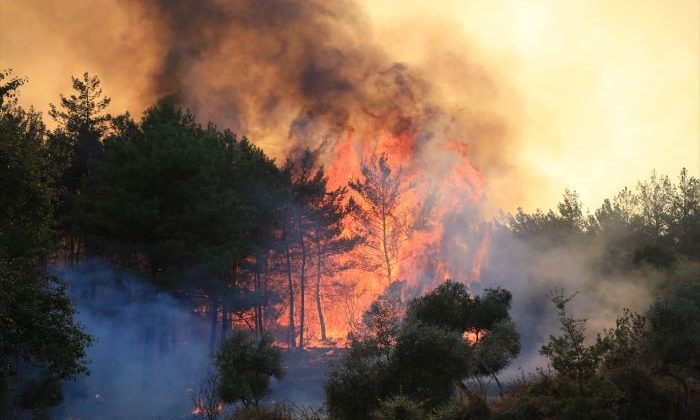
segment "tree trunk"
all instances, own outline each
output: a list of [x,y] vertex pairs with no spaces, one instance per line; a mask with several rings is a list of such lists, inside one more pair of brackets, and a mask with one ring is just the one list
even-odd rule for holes
[[387,220],[387,216],[384,208],[382,208],[382,230],[383,228],[382,237],[382,242],[385,260],[386,267],[386,271],[387,285],[391,284],[392,278],[392,270],[391,261],[388,248]]
[[[262,325],[261,320],[262,304],[258,301],[254,307],[255,325],[255,333],[259,338],[262,334]],[[254,273],[254,288],[256,295],[260,296],[259,295],[261,287],[260,280],[260,260],[259,256],[256,256],[255,266]]]
[[302,224],[301,215],[298,216],[299,228],[299,242],[301,253],[300,282],[300,316],[299,339],[299,349],[303,351],[304,345],[305,310],[305,283],[306,263],[307,255]]
[[482,366],[489,375],[493,378],[497,385],[499,393],[500,398],[503,399],[504,397],[502,386],[501,382],[500,381],[494,372],[490,369],[489,369],[487,365],[482,361]]
[[292,274],[291,258],[289,246],[287,242],[285,245],[285,252],[287,268],[288,289],[289,301],[289,324],[288,337],[289,347],[293,349],[296,348],[296,337],[294,315],[294,292]]
[[322,251],[321,247],[320,240],[317,240],[317,259],[316,288],[316,303],[321,333],[321,340],[326,341],[327,339],[325,322],[322,308],[321,297],[321,279],[322,255]]
[[266,250],[266,253],[263,265],[262,274],[263,301],[263,303],[261,306],[261,331],[265,332],[267,324],[266,325],[267,317],[267,309],[269,304],[268,287],[268,282],[267,284],[268,276],[268,257]]

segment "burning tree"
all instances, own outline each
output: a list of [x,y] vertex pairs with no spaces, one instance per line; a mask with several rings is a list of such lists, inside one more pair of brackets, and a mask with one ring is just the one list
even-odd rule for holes
[[[315,216],[312,228],[312,239],[315,249],[316,276],[315,289],[315,297],[321,336],[321,340],[327,340],[327,335],[322,303],[322,278],[326,275],[331,276],[337,272],[352,267],[352,262],[339,262],[338,258],[355,248],[359,241],[359,236],[346,236],[344,233],[345,223],[350,210],[344,205],[347,189],[342,187],[325,193],[314,209]],[[328,178],[323,178],[324,190]],[[320,168],[321,174],[324,169]]]
[[359,203],[351,198],[349,205],[352,214],[356,222],[354,227],[363,238],[364,248],[369,251],[362,259],[361,268],[382,275],[386,280],[387,285],[392,283],[398,261],[401,242],[408,237],[409,232],[406,214],[402,207],[402,199],[406,190],[401,181],[402,173],[402,167],[393,172],[388,163],[388,158],[385,153],[378,157],[374,154],[370,160],[361,166],[362,179],[356,179],[349,182],[349,186],[360,199]]
[[283,259],[284,272],[287,281],[289,310],[289,347],[296,347],[295,304],[296,294],[294,276],[298,276],[299,318],[299,347],[303,349],[305,342],[306,300],[309,273],[315,274],[314,294],[322,341],[327,339],[326,325],[322,305],[322,278],[349,266],[338,261],[338,257],[352,249],[358,242],[356,237],[347,237],[344,232],[345,220],[348,215],[349,210],[344,204],[347,189],[342,187],[329,191],[327,186],[328,180],[322,167],[316,167],[315,157],[307,150],[298,160],[288,160],[283,170],[286,195],[283,206],[284,222],[281,233],[280,248]]
[[320,202],[325,192],[325,184],[322,170],[314,170],[314,162],[312,154],[307,151],[298,161],[288,160],[283,170],[287,184],[287,194],[284,213],[285,220],[282,238],[288,284],[289,304],[289,338],[291,347],[296,347],[296,337],[294,311],[295,292],[293,278],[294,267],[298,268],[299,278],[300,313],[299,318],[299,347],[304,348],[305,306],[307,267],[310,263],[311,253],[310,243],[311,229],[313,225],[313,209],[316,203]]

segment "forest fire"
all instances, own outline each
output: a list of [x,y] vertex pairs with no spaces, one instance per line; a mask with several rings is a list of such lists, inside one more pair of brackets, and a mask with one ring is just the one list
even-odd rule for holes
[[[393,281],[403,281],[405,298],[419,295],[447,278],[465,282],[478,281],[488,249],[491,234],[489,225],[482,220],[479,213],[480,205],[484,199],[484,181],[481,172],[471,163],[468,145],[455,141],[442,142],[437,151],[420,147],[414,133],[405,131],[394,135],[385,130],[374,133],[363,130],[348,129],[327,163],[330,188],[344,187],[377,164],[377,159],[384,156],[388,169],[398,177],[389,182],[397,182],[397,206],[393,210],[400,225],[392,262],[391,274],[362,269],[351,262],[358,257],[352,253],[343,257],[352,268],[339,274],[339,279],[352,287],[360,312]],[[328,309],[328,329],[332,336],[342,338],[350,327],[346,314],[342,314],[344,305]],[[347,237],[363,229],[357,225],[363,221],[351,218],[344,226],[344,232]],[[355,191],[347,196],[358,200]],[[360,247],[360,252],[366,253],[368,249]]]
[[137,419],[169,418],[306,420],[508,418],[700,419],[700,206],[698,97],[700,2],[575,2],[348,0],[0,0],[0,418]]
[[[288,251],[290,265],[286,266],[284,255],[269,254],[266,260],[271,268],[258,277],[272,283],[288,282],[294,293],[293,300],[287,291],[290,304],[281,305],[279,314],[260,328],[257,319],[262,312],[246,315],[218,310],[216,317],[223,323],[245,328],[287,329],[287,346],[292,324],[304,329],[304,346],[344,345],[347,334],[357,326],[365,309],[394,282],[399,282],[401,295],[406,299],[418,296],[446,279],[470,283],[479,280],[491,238],[490,226],[480,216],[480,207],[484,199],[484,180],[480,171],[471,163],[469,145],[455,141],[442,141],[421,146],[412,132],[404,132],[394,135],[385,130],[357,130],[349,128],[333,149],[320,158],[318,164],[325,167],[329,191],[345,190],[341,205],[354,208],[340,222],[339,241],[361,236],[362,241],[344,252],[325,254],[322,264],[318,266],[312,251],[307,258],[300,255],[304,250],[296,245]],[[369,189],[375,188],[386,196],[374,197],[375,202],[367,201]],[[203,314],[218,306],[200,305],[195,310]],[[302,280],[307,282],[303,300],[300,289]],[[391,202],[386,208],[375,207],[384,201]],[[381,213],[387,213],[386,220],[381,220]],[[251,267],[259,263],[253,259]]]
[[[241,192],[259,217],[243,236],[231,222],[229,236],[208,226],[198,229],[198,238],[252,237],[243,244],[202,243],[202,253],[215,259],[218,282],[197,282],[186,294],[195,301],[195,313],[211,317],[211,349],[235,327],[270,333],[290,348],[341,343],[358,326],[365,308],[394,282],[401,282],[404,298],[414,298],[448,277],[461,282],[478,281],[489,243],[489,227],[480,215],[486,193],[479,151],[496,151],[505,139],[505,128],[485,71],[465,62],[455,62],[460,81],[446,85],[420,69],[388,55],[366,30],[361,8],[352,2],[329,4],[320,0],[258,2],[243,0],[230,2],[152,1],[135,3],[133,12],[142,20],[150,22],[161,36],[153,46],[154,62],[146,95],[161,104],[170,101],[177,107],[191,109],[198,123],[213,122],[251,140],[237,148],[242,156],[256,155],[246,148],[252,144],[277,162],[259,173],[276,172],[279,182],[257,179]],[[146,247],[127,256],[151,276],[168,277],[167,270],[194,271],[203,263],[190,254],[175,256],[156,247]],[[456,105],[442,94],[447,85],[459,96],[468,91],[470,100]],[[163,238],[163,248],[168,249],[171,238]],[[231,179],[244,179],[249,174],[235,174]],[[326,179],[316,177],[322,165]],[[502,154],[489,152],[498,162]],[[241,210],[238,217],[244,219],[249,215]],[[231,71],[245,67],[247,72]]]

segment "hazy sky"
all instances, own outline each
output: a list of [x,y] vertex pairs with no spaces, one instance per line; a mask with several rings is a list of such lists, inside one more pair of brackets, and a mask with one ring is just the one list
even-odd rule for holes
[[400,0],[366,1],[367,7],[380,30],[379,36],[396,51],[415,51],[418,40],[410,34],[416,25],[423,25],[439,32],[430,42],[441,42],[472,50],[481,62],[516,99],[519,117],[516,124],[517,148],[508,152],[516,155],[522,172],[535,172],[546,184],[520,186],[533,192],[526,197],[526,206],[550,206],[566,186],[577,189],[586,203],[592,206],[624,185],[631,185],[654,169],[674,175],[684,166],[697,177],[700,169],[700,0],[666,2],[621,0],[579,1],[463,1],[453,0],[404,2]]
[[[435,78],[437,86],[453,60],[467,60],[485,71],[495,86],[494,93],[507,114],[511,141],[501,153],[507,154],[515,168],[489,184],[494,205],[511,209],[520,204],[527,208],[553,206],[565,186],[577,189],[588,207],[596,207],[602,198],[648,175],[653,168],[675,176],[683,165],[695,176],[700,175],[700,9],[698,0],[649,1],[456,1],[362,0],[376,41],[396,60],[413,64]],[[137,114],[150,99],[144,89],[155,59],[148,48],[139,48],[144,42],[145,32],[132,29],[144,25],[123,8],[129,2],[92,1],[44,1],[0,0],[0,68],[10,67],[31,80],[22,90],[22,102],[46,112],[48,102],[56,102],[59,93],[69,90],[69,76],[88,70],[101,76],[106,91],[113,97],[113,113],[128,109]],[[443,94],[449,99],[451,86],[447,83]],[[461,95],[453,97],[455,102],[469,100]],[[434,53],[439,45],[440,57]]]

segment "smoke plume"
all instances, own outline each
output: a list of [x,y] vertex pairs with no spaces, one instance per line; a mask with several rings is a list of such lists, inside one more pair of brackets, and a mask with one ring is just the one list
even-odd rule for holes
[[[339,141],[351,131],[354,135],[356,152],[363,153],[363,144],[377,142],[382,131],[410,143],[397,145],[418,159],[431,142],[459,141],[486,144],[503,141],[502,121],[482,110],[482,116],[467,110],[467,103],[460,110],[447,109],[442,105],[432,80],[424,74],[387,55],[374,40],[371,25],[362,10],[353,1],[245,0],[229,1],[153,1],[131,2],[129,8],[141,12],[141,18],[153,25],[160,61],[153,72],[151,88],[153,97],[173,96],[184,106],[191,107],[204,121],[211,120],[240,133],[246,133],[275,156],[286,156],[307,147],[320,153],[329,162]],[[492,86],[481,70],[456,60],[453,64],[460,75],[461,90],[471,89],[472,101],[483,100]]]
[[601,238],[589,241],[575,239],[559,245],[542,247],[534,240],[525,240],[515,237],[512,233],[500,230],[494,233],[481,282],[470,284],[476,292],[488,287],[502,287],[512,292],[514,298],[511,315],[521,335],[522,351],[503,374],[504,379],[508,380],[520,375],[520,367],[526,373],[533,373],[537,367],[546,367],[547,361],[538,351],[548,340],[550,335],[562,335],[556,309],[549,300],[549,292],[562,287],[566,295],[577,294],[567,306],[569,316],[586,320],[586,335],[588,343],[593,342],[597,334],[615,326],[615,321],[626,309],[643,314],[656,297],[661,285],[671,276],[687,276],[690,268],[683,262],[674,273],[643,266],[629,270],[601,270],[600,265],[609,249]]

